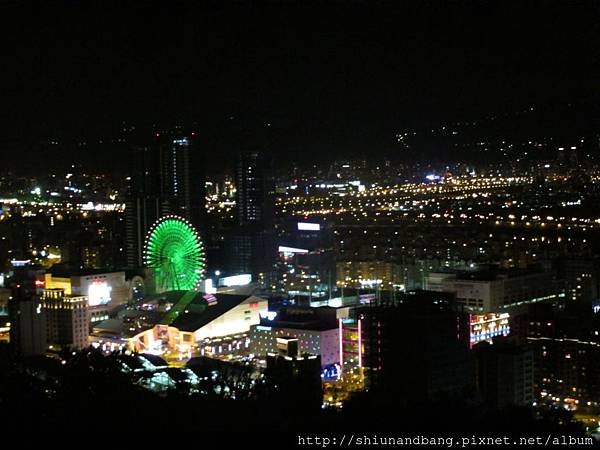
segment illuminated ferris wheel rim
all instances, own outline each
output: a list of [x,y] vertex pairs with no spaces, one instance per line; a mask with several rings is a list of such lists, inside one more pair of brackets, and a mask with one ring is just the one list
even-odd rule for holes
[[168,220],[174,220],[182,222],[186,224],[193,233],[198,240],[199,245],[203,250],[203,242],[200,235],[192,224],[186,219],[180,216],[170,214],[162,216],[154,222],[147,232],[145,237],[144,244],[144,254],[146,254],[148,249],[148,244],[150,239],[152,235],[160,225],[164,223]]
[[[147,268],[162,269],[169,276],[174,277],[169,280],[177,285],[170,285],[170,289],[196,289],[201,284],[205,268],[205,256],[203,243],[200,235],[192,224],[186,219],[178,215],[168,214],[154,222],[146,234],[144,242],[143,259]],[[191,251],[186,251],[183,255],[186,267],[186,271],[176,272],[167,262],[161,263],[156,262],[164,258],[162,254],[166,248],[173,248],[178,245],[188,245]],[[167,239],[172,236],[161,236],[160,233],[166,233],[162,228],[166,225],[179,226],[178,233],[173,233],[180,241]],[[179,280],[186,285],[182,288],[178,286]],[[173,259],[168,255],[168,260],[173,266]]]

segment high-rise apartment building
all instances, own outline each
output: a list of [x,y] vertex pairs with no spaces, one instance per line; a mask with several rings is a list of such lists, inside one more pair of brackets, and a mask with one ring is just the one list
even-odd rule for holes
[[240,153],[238,160],[235,179],[236,187],[236,229],[229,239],[228,248],[228,260],[229,270],[233,273],[251,273],[254,280],[268,283],[268,279],[273,275],[276,252],[273,223],[274,215],[274,184],[271,169],[270,159],[260,152],[256,151],[249,151]]
[[477,383],[479,391],[486,403],[498,408],[502,408],[511,405],[518,405],[522,406],[531,405],[534,400],[534,357],[532,348],[510,342],[496,342],[493,346],[486,343],[476,346],[477,362]]
[[236,192],[237,224],[241,227],[250,227],[264,230],[272,227],[273,223],[274,193],[274,185],[271,171],[270,160],[263,153],[256,151],[242,152],[239,156],[236,171]]

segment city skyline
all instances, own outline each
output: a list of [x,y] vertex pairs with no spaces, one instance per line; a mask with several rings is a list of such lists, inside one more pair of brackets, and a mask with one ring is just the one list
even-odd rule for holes
[[[593,50],[600,44],[600,5],[590,2],[388,1],[96,2],[96,1],[0,2],[0,40],[6,64],[0,133],[0,428],[7,435],[24,430],[16,444],[41,434],[50,442],[107,442],[123,432],[139,446],[145,437],[189,438],[284,448],[369,445],[472,447],[484,445],[593,446],[600,442],[600,100],[597,89],[600,63]],[[85,440],[70,439],[83,430]]]

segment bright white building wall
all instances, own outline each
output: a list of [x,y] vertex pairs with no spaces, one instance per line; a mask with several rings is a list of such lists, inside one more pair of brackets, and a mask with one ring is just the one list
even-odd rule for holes
[[266,314],[268,310],[268,300],[257,297],[251,296],[239,305],[233,308],[221,316],[212,321],[194,333],[195,337],[195,341],[216,337],[245,332],[249,331],[251,325],[255,325],[260,323],[260,313]]

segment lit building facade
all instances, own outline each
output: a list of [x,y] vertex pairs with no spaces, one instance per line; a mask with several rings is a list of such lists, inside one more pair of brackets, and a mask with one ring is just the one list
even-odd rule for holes
[[283,327],[259,325],[251,326],[250,337],[252,352],[256,356],[264,358],[269,353],[275,353],[277,350],[277,339],[286,336],[297,339],[299,348],[299,353],[309,353],[321,356],[321,364],[325,367],[334,364],[339,364],[340,360],[339,345],[339,328],[327,329],[289,328]]
[[363,326],[363,319],[361,314],[359,317],[354,319],[346,318],[347,319],[338,318],[338,330],[339,340],[338,347],[340,364],[343,371],[347,372],[355,369],[363,367],[364,359]]
[[404,280],[403,274],[399,265],[390,262],[382,261],[340,261],[336,263],[336,283],[338,287],[349,288],[363,288],[368,287],[383,290],[393,290],[395,286],[400,286]]
[[531,337],[526,340],[531,346],[534,352],[535,382],[535,392],[537,400],[544,403],[557,405],[573,410],[589,407],[597,409],[600,405],[600,343],[590,339],[561,338],[551,337]]
[[427,290],[442,292],[451,292],[455,294],[457,302],[472,312],[477,313],[499,312],[541,301],[557,300],[560,294],[554,275],[550,272],[537,272],[513,270],[507,271],[486,271],[451,273],[436,273],[429,276],[427,284]]
[[267,312],[268,300],[250,295],[206,294],[190,291],[188,295],[182,295],[183,291],[173,291],[161,294],[168,301],[172,301],[173,305],[154,326],[137,333],[129,339],[129,348],[134,351],[161,354],[168,349],[184,354],[192,354],[199,353],[201,347],[205,347],[204,343],[208,340],[221,337],[239,335],[249,332],[252,325],[260,324],[260,315]]
[[277,351],[277,339],[288,337],[297,339],[300,353],[308,353],[320,355],[321,361],[324,367],[340,363],[340,339],[338,321],[338,317],[347,316],[347,308],[319,307],[306,307],[291,306],[282,308],[276,312],[268,312],[262,315],[260,324],[252,327],[250,335],[253,352],[256,356],[263,359],[267,353]]
[[85,296],[88,300],[88,309],[90,322],[93,323],[108,319],[110,311],[120,305],[126,304],[132,297],[132,289],[129,282],[127,282],[125,272],[119,272],[99,273],[95,271],[82,272],[84,273],[70,275],[66,274],[53,275],[52,273],[45,273],[43,286],[48,290],[57,289],[62,289],[65,296]]
[[47,336],[48,344],[54,346],[61,348],[82,349],[88,346],[89,329],[88,300],[86,296],[75,296],[67,295],[63,289],[45,289],[43,295],[42,300],[47,322]]
[[313,220],[311,222],[299,221],[294,218],[285,222],[280,233],[278,251],[278,286],[273,286],[294,299],[298,304],[309,303],[313,300],[329,297],[335,288],[335,260],[332,241],[332,229],[328,224]]
[[91,272],[76,274],[69,276],[57,276],[50,273],[45,273],[44,284],[45,289],[63,289],[66,296],[88,296],[90,306],[106,305],[117,306],[125,303],[129,300],[130,294],[130,290],[126,279],[125,272],[113,272],[103,273]]

